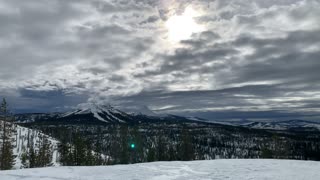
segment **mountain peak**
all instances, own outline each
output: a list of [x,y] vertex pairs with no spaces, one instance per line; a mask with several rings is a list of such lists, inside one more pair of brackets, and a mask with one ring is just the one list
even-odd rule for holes
[[[163,115],[155,113],[146,106],[140,106],[130,107],[124,108],[120,110],[116,108],[109,104],[86,103],[78,105],[77,109],[69,112],[58,114],[42,114],[36,115],[32,114],[28,115],[29,114],[21,115],[17,116],[17,120],[22,123],[28,123],[44,121],[51,123],[77,124],[81,123],[90,124],[113,123],[127,123],[131,124],[133,123],[150,122],[165,121],[176,122],[181,121],[185,122],[195,121],[195,118],[188,118],[179,116],[169,115]],[[199,119],[196,120],[199,121]]]
[[127,116],[127,114],[115,108],[109,104],[105,104],[103,105],[94,103],[91,103],[87,104],[83,104],[79,105],[77,110],[73,111],[63,114],[62,118],[71,118],[90,119],[95,119],[104,122],[108,123],[115,122],[125,122],[125,121],[121,119],[126,116]]

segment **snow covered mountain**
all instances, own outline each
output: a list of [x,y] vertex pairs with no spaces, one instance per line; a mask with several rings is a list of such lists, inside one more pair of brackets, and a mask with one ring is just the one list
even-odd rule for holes
[[131,123],[152,122],[167,121],[174,122],[195,121],[194,118],[188,118],[179,116],[171,115],[158,115],[154,113],[150,110],[144,107],[144,111],[141,111],[133,113],[131,112],[127,113],[121,110],[115,108],[110,105],[102,105],[90,104],[90,105],[82,107],[73,111],[62,113],[37,114],[19,114],[15,116],[16,121],[20,123],[68,123],[78,124],[82,123],[89,124],[114,123]]
[[265,179],[266,180],[316,180],[320,179],[320,162],[306,161],[269,160],[258,159],[254,160],[220,160],[204,161],[182,162],[162,162],[138,164],[109,166],[89,167],[57,167],[51,168],[29,169],[9,171],[4,171],[0,172],[1,179],[10,180],[40,180],[44,179],[49,180],[65,179],[72,180],[142,180],[180,180],[185,179],[196,180],[207,180],[211,179],[222,180],[226,179],[233,180]]
[[93,104],[88,107],[80,109],[70,112],[64,113],[60,115],[59,119],[74,120],[78,121],[90,119],[93,120],[97,120],[102,122],[111,123],[123,123],[133,121],[133,118],[128,114],[117,109],[116,109],[110,105],[104,105],[100,106]]

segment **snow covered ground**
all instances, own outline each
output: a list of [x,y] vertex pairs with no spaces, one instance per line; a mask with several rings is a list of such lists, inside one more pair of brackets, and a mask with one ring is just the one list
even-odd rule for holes
[[122,165],[99,167],[57,167],[33,169],[28,169],[5,171],[0,172],[0,179],[3,180],[83,180],[218,180],[222,179],[235,180],[314,180],[320,180],[320,162],[306,161],[274,160],[214,160],[210,161],[176,162],[161,162],[127,165]]

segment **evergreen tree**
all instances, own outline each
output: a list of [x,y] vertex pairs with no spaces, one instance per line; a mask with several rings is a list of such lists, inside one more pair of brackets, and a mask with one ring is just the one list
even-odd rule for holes
[[141,134],[139,131],[139,128],[136,126],[134,126],[132,136],[133,134],[132,139],[130,143],[135,145],[133,146],[135,147],[131,148],[131,162],[134,163],[143,162],[144,160],[143,142]]
[[191,138],[189,130],[185,127],[183,127],[182,132],[182,140],[180,148],[181,152],[180,154],[181,156],[181,160],[185,161],[189,161],[194,159],[194,150],[192,142],[192,138]]
[[25,152],[21,154],[21,162],[24,168],[29,168],[28,154]]
[[97,165],[104,165],[104,161],[102,157],[102,135],[101,128],[99,128],[98,131],[98,135],[97,140],[95,144],[94,151],[94,164]]
[[59,155],[60,155],[59,161],[61,164],[62,165],[68,166],[73,165],[72,161],[72,157],[70,144],[64,141],[62,141],[58,146]]
[[93,152],[89,142],[87,142],[86,145],[87,145],[85,151],[86,151],[85,154],[86,152],[85,159],[85,164],[83,165],[87,166],[91,166],[96,165],[94,153],[93,155]]
[[120,163],[123,164],[128,164],[129,162],[129,154],[127,153],[129,153],[128,149],[129,151],[128,134],[128,126],[126,125],[122,125],[120,128],[120,134],[121,146]]
[[147,161],[149,162],[153,162],[156,161],[156,151],[154,147],[150,147],[148,151],[147,157]]
[[177,160],[176,153],[174,148],[174,144],[170,144],[169,148],[168,152],[169,151],[168,153],[169,159],[167,160],[172,161]]
[[119,126],[115,126],[115,127],[111,129],[111,141],[109,149],[107,153],[104,153],[108,155],[109,155],[107,164],[116,164],[120,163],[120,160],[122,151],[121,142],[122,144],[122,139],[121,132],[119,130]]
[[79,133],[74,136],[74,144],[73,155],[74,165],[79,166],[84,166],[86,163],[86,147],[85,142]]
[[8,170],[12,168],[15,162],[14,161],[15,157],[13,154],[13,149],[14,139],[12,138],[15,132],[15,124],[13,124],[13,116],[10,117],[7,103],[5,99],[4,98],[1,105],[0,116],[1,114],[0,125],[0,137],[1,141],[0,148],[0,169],[3,170]]
[[41,134],[39,140],[40,138],[40,144],[38,158],[38,167],[44,167],[49,166],[51,165],[52,157],[51,146],[50,142],[46,136]]
[[168,160],[166,154],[167,156],[167,149],[164,137],[163,131],[160,131],[157,138],[157,161],[166,161]]
[[34,143],[33,139],[34,137],[35,136],[31,135],[31,141],[29,145],[29,150],[28,154],[29,154],[28,158],[29,160],[29,164],[28,164],[30,168],[38,167],[37,166],[37,154],[34,148]]
[[60,161],[61,165],[70,166],[74,165],[73,155],[71,142],[72,132],[67,130],[68,129],[60,128],[59,129],[57,132],[57,134],[61,135],[60,139],[60,143],[58,145],[59,159],[59,163]]

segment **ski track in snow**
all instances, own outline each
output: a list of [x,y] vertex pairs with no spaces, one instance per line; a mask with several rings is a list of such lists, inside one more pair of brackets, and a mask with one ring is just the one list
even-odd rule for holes
[[320,180],[320,162],[306,161],[280,160],[213,160],[211,161],[175,162],[160,162],[129,165],[104,166],[92,167],[59,167],[17,170],[5,171],[0,172],[0,179],[7,180],[77,180],[218,180],[222,179],[235,180]]

